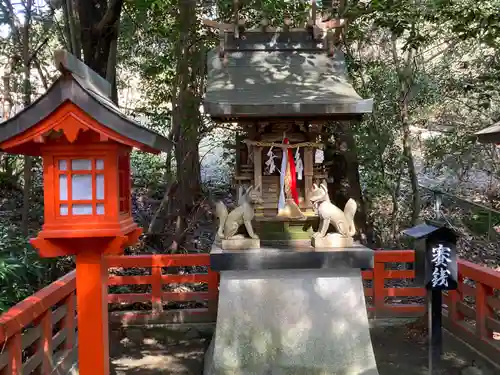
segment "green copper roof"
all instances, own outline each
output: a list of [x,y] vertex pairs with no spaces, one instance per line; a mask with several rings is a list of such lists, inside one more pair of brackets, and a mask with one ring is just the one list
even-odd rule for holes
[[249,32],[244,34],[245,39],[235,39],[232,33],[225,33],[225,57],[221,58],[217,49],[209,52],[207,62],[208,77],[204,108],[206,113],[213,117],[261,117],[284,116],[317,116],[334,118],[340,115],[359,115],[372,112],[373,100],[361,98],[348,81],[343,52],[337,50],[332,57],[328,56],[322,42],[314,41],[308,31],[294,31],[277,33]]

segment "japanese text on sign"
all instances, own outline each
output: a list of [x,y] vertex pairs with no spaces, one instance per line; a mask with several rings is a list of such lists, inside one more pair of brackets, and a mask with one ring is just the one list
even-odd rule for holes
[[450,270],[448,268],[448,264],[451,263],[451,249],[440,244],[439,243],[438,247],[432,247],[432,255],[431,262],[433,270],[432,275],[432,280],[431,280],[433,288],[443,286],[448,287],[448,279],[451,274]]

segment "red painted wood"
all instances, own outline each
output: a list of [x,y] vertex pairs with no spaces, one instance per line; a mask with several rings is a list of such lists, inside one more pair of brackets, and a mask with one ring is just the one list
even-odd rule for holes
[[415,257],[414,250],[375,250],[375,260],[378,262],[382,262],[386,263],[391,262],[400,263],[405,262],[409,262],[411,263],[415,261]]
[[64,344],[64,350],[70,350],[74,347],[75,343],[75,331],[76,325],[75,327],[76,307],[76,293],[72,293],[64,300],[64,304],[66,307],[66,314],[63,318],[61,328],[66,330],[66,338]]
[[384,288],[384,293],[386,297],[424,297],[426,296],[426,292],[424,288],[414,287],[392,287],[390,288]]
[[40,367],[40,375],[50,375],[52,371],[52,363],[53,359],[52,356],[53,352],[52,341],[52,313],[50,309],[39,318],[40,336],[37,342],[37,351],[42,353],[42,361]]
[[[452,321],[459,323],[464,319],[464,315],[460,312],[457,306],[457,303],[463,300],[463,294],[459,287],[457,290],[448,291],[448,301],[447,299],[448,306],[449,316]],[[464,280],[463,275],[459,274],[458,277],[458,284],[463,286],[463,282]]]
[[151,284],[152,290],[151,296],[152,308],[153,312],[159,312],[163,311],[162,296],[162,268],[157,266],[152,268]]
[[[385,279],[410,279],[415,278],[415,271],[413,270],[386,270],[383,275]],[[381,263],[385,265],[385,262],[381,262]]]
[[219,273],[209,270],[208,275],[209,279],[208,280],[208,290],[209,300],[208,305],[209,311],[215,315],[216,315],[218,306],[218,294],[219,292],[218,288],[219,284]]
[[169,267],[196,266],[210,266],[210,258],[209,254],[188,254],[158,255],[154,255],[124,256],[111,256],[107,257],[108,266],[111,267],[134,268],[150,268],[154,266]]
[[154,279],[153,276],[146,276],[148,275],[140,276],[120,276],[110,275],[108,279],[108,285],[137,285],[152,284]]
[[488,297],[493,296],[493,288],[480,282],[476,282],[476,297],[475,301],[476,323],[476,333],[480,338],[485,339],[492,339],[493,333],[487,326],[487,318],[491,318],[494,316],[493,309],[489,306],[488,301]]
[[376,258],[373,271],[373,304],[376,309],[384,309],[385,305],[385,277],[384,279],[385,273],[385,262],[379,262]]
[[492,269],[479,265],[473,263],[465,260],[459,260],[458,265],[458,269],[459,273],[465,277],[489,286],[495,289],[500,289],[500,273]]
[[8,354],[8,358],[7,375],[19,375],[23,373],[22,370],[23,365],[22,362],[22,340],[21,333],[19,332],[9,338],[6,343],[6,349]]
[[79,369],[80,374],[91,375],[109,375],[109,349],[107,287],[108,269],[100,248],[95,251],[83,252],[78,254],[76,260],[76,268],[77,276],[76,280],[77,296],[78,320],[78,347]]
[[6,341],[10,337],[21,331],[44,313],[52,306],[56,304],[74,292],[76,287],[75,278],[75,271],[73,271],[19,303],[0,316],[0,344]]
[[210,278],[208,274],[184,274],[182,275],[162,275],[161,278],[163,283],[166,284],[175,283],[173,284],[192,283],[208,283]]

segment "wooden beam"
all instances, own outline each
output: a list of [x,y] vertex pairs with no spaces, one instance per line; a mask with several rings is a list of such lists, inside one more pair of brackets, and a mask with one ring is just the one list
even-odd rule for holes
[[309,147],[305,147],[304,150],[304,192],[305,204],[307,208],[306,211],[312,211],[312,204],[310,200],[313,184],[314,165],[313,154],[313,149]]
[[262,192],[262,147],[256,146],[258,147],[254,147],[253,159],[254,163],[254,187],[258,189],[260,188]]

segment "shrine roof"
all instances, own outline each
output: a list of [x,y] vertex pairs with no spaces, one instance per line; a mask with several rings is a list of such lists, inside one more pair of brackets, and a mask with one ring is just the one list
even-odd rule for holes
[[27,131],[52,114],[55,110],[66,102],[72,102],[91,117],[104,126],[123,136],[157,151],[169,151],[172,146],[172,142],[161,135],[141,125],[134,120],[125,115],[111,99],[111,84],[89,68],[74,56],[63,50],[57,50],[55,54],[55,62],[58,69],[63,73],[42,96],[14,116],[0,124],[0,143]]
[[208,53],[207,66],[207,86],[204,107],[205,112],[214,118],[237,117],[263,117],[294,116],[333,117],[343,115],[359,115],[372,112],[373,99],[362,99],[348,81],[344,55],[341,50],[336,50],[333,56],[328,56],[323,42],[314,40],[309,32],[305,30],[284,32],[249,32],[244,34],[244,39],[236,39],[233,32],[224,32],[224,46],[225,56],[221,57],[217,48]]
[[497,123],[492,125],[475,133],[475,135],[480,143],[496,143],[496,144],[500,143],[500,122]]

